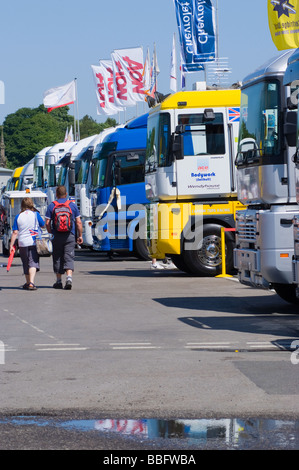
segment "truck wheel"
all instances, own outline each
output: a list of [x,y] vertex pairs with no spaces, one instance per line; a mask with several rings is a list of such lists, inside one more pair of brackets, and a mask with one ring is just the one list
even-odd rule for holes
[[[145,237],[145,233],[144,224],[142,224],[140,230],[139,227],[139,223],[136,227],[133,245],[134,254],[140,259],[145,260],[150,260],[149,252],[147,246],[147,241]],[[141,234],[142,238],[139,238]]]
[[294,305],[299,305],[299,300],[296,296],[296,290],[297,286],[294,284],[273,284],[273,286],[277,294],[284,300],[289,303],[296,304]]
[[185,263],[182,255],[171,255],[171,259],[174,265],[180,270],[188,274],[193,274],[189,267]]
[[[221,237],[221,226],[214,224],[208,224],[203,226],[203,239],[200,248],[196,250],[184,250],[183,258],[185,263],[190,269],[194,275],[201,276],[206,276],[213,277],[221,273],[222,269]],[[225,244],[226,252],[226,270],[228,274],[233,268],[233,241],[230,236],[226,236]]]
[[146,240],[138,238],[135,240],[134,241],[134,251],[137,257],[143,260],[149,260],[152,258],[150,258],[146,243]]

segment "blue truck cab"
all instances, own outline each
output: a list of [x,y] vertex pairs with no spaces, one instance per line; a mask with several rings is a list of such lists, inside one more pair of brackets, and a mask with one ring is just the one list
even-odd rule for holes
[[91,194],[92,208],[92,215],[93,249],[110,253],[127,251],[132,252],[142,259],[148,259],[148,251],[146,246],[145,205],[149,202],[146,197],[145,188],[144,171],[148,113],[131,121],[123,127],[106,136],[102,143],[97,146],[93,155],[91,168],[92,174]]

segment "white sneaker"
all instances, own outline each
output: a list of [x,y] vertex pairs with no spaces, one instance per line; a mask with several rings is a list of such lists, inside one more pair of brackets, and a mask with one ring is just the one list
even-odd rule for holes
[[154,264],[152,264],[151,267],[151,269],[156,270],[163,270],[164,268],[164,266],[158,263]]
[[165,264],[164,262],[164,269],[178,269],[174,264],[172,261],[168,260]]

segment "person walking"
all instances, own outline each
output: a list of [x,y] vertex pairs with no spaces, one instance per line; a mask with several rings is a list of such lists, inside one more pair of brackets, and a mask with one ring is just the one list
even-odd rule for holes
[[12,229],[13,231],[10,243],[10,253],[13,251],[16,240],[18,239],[18,245],[20,257],[22,261],[23,271],[27,282],[23,285],[23,289],[32,291],[37,289],[34,283],[36,272],[40,270],[39,261],[39,256],[36,247],[36,237],[38,234],[38,226],[42,227],[46,224],[36,209],[35,209],[33,201],[30,197],[24,197],[21,203],[21,212],[15,217]]
[[56,280],[52,287],[56,289],[62,289],[62,275],[66,273],[66,281],[64,289],[68,290],[72,289],[72,278],[74,270],[75,247],[76,243],[83,244],[82,233],[82,224],[78,207],[74,202],[68,199],[65,186],[58,186],[56,190],[56,200],[51,203],[47,208],[46,215],[46,227],[48,232],[54,235],[52,242],[53,246],[53,251],[52,255],[53,261],[53,270],[56,275]]

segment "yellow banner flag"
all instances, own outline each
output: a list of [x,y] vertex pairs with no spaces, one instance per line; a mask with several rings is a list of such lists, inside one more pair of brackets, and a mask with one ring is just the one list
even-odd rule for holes
[[273,42],[278,50],[290,49],[299,47],[299,0],[291,0],[291,3],[287,0],[268,0],[268,16],[269,26]]

